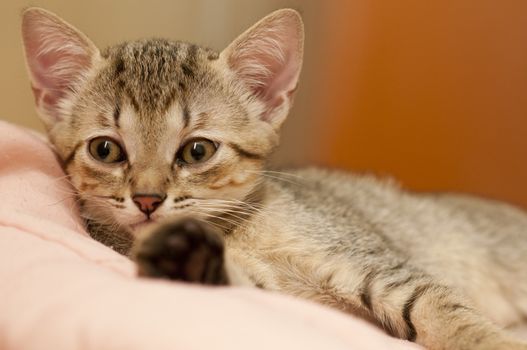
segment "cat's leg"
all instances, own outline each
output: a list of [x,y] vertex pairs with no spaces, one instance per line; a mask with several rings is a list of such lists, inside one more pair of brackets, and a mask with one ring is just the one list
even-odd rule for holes
[[162,224],[149,232],[145,232],[135,245],[132,251],[132,258],[137,262],[139,275],[146,277],[164,278],[174,280],[212,285],[248,285],[252,284],[240,268],[233,263],[226,252],[222,233],[211,226],[194,220],[187,219]]
[[[362,311],[397,337],[414,341],[432,350],[527,350],[527,346],[514,339],[475,310],[465,299],[450,288],[423,272],[408,266],[403,262],[391,261],[387,263],[369,267],[358,284],[354,282],[352,287],[346,287],[352,266],[344,266],[342,271],[343,280],[339,281],[337,270],[331,273],[332,278],[313,279],[315,272],[307,276],[298,276],[304,269],[291,269],[292,265],[275,267],[274,271],[292,271],[283,276],[284,281],[311,280],[305,290],[296,283],[286,283],[298,286],[293,290],[282,289],[277,282],[273,289],[301,296],[344,309]],[[191,220],[163,224],[139,240],[133,251],[141,275],[214,285],[247,284],[249,280],[236,265],[230,263],[229,254],[225,249],[223,236],[210,226]],[[267,283],[273,285],[272,277]],[[333,257],[340,261],[346,258]],[[293,260],[286,260],[290,265]]]
[[396,265],[396,269],[373,269],[367,274],[354,298],[355,307],[366,309],[373,318],[398,337],[414,341],[432,350],[460,350],[464,349],[485,350],[527,350],[527,345],[515,339],[485,318],[454,290],[422,272],[416,270],[402,264]]

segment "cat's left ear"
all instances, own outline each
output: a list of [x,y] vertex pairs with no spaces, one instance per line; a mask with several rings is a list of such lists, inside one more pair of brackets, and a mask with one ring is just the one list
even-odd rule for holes
[[282,9],[272,13],[261,20],[236,39],[222,52],[220,57],[225,60],[228,66],[234,73],[237,79],[243,83],[250,91],[252,95],[264,103],[264,110],[261,116],[262,120],[269,122],[275,129],[279,128],[285,119],[292,104],[293,95],[296,89],[302,65],[304,33],[302,20],[297,11],[290,9]]
[[63,107],[66,101],[85,80],[88,74],[100,57],[99,50],[85,35],[51,12],[38,8],[29,8],[22,14],[22,34],[27,64],[38,113],[48,130],[64,118]]

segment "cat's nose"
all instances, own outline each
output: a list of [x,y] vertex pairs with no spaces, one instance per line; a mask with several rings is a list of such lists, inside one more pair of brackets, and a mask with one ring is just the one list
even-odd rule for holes
[[148,216],[156,210],[162,203],[165,199],[167,195],[151,194],[136,194],[131,197],[133,201],[140,210]]

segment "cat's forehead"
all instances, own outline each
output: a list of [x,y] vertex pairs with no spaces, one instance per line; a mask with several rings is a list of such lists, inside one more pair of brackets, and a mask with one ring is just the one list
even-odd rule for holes
[[242,135],[255,133],[258,119],[249,117],[258,114],[248,108],[231,78],[227,75],[218,54],[210,50],[192,44],[162,40],[147,40],[126,43],[112,47],[103,53],[105,62],[74,106],[73,114],[83,117],[73,119],[73,127],[84,130],[85,135],[100,134],[103,129],[113,134],[121,135],[126,144],[137,144],[133,149],[148,151],[173,147],[173,143],[181,142],[190,137],[202,137],[215,140],[221,139],[238,140]]
[[130,104],[138,114],[150,118],[154,115],[163,115],[177,99],[182,106],[200,90],[209,89],[218,86],[217,77],[211,68],[210,63],[218,58],[218,54],[209,49],[183,42],[154,39],[124,43],[113,47],[106,50],[103,55],[108,61],[108,65],[102,73],[104,85],[110,83],[116,99],[120,102]]

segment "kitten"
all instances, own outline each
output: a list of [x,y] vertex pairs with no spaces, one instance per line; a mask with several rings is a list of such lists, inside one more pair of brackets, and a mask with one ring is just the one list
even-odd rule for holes
[[303,25],[297,12],[287,9],[274,12],[250,28],[220,53],[191,44],[164,40],[148,40],[125,43],[100,51],[86,36],[48,11],[32,8],[24,11],[22,28],[26,56],[37,108],[55,150],[78,193],[89,231],[97,239],[136,259],[142,275],[218,285],[251,285],[313,300],[367,318],[397,337],[411,340],[432,349],[527,349],[527,345],[512,338],[500,327],[523,321],[527,311],[527,216],[520,210],[502,203],[456,195],[420,195],[404,192],[392,184],[369,177],[314,169],[298,170],[287,175],[264,170],[266,159],[277,145],[279,130],[290,108],[302,65]]

